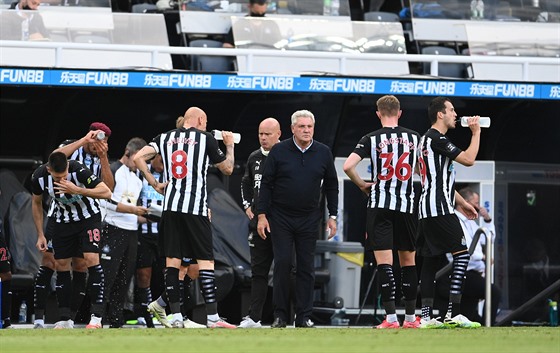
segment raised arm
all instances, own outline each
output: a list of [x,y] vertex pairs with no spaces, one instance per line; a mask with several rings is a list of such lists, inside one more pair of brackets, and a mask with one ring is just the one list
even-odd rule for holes
[[225,175],[231,175],[233,172],[235,159],[234,156],[234,142],[233,133],[229,131],[222,131],[223,141],[226,147],[226,159],[215,166]]
[[469,118],[469,127],[472,133],[471,141],[469,146],[466,150],[461,152],[455,159],[455,161],[465,166],[470,166],[474,165],[479,149],[480,141],[480,137],[481,129],[479,123],[479,116],[474,116],[476,117]]

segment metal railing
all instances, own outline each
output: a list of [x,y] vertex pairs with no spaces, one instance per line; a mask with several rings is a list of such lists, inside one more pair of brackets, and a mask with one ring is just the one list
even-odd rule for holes
[[[479,241],[481,234],[484,234],[486,240],[485,251],[485,309],[484,313],[485,319],[485,327],[491,327],[491,296],[492,276],[492,272],[491,268],[492,264],[492,240],[490,232],[486,227],[482,227],[477,229],[468,250],[469,254],[473,253]],[[452,261],[436,273],[436,281],[450,272],[453,266]]]
[[[490,56],[435,55],[372,53],[352,53],[308,51],[290,51],[262,49],[199,48],[189,47],[107,44],[56,42],[28,42],[0,40],[0,49],[11,48],[51,49],[55,51],[54,68],[62,68],[63,57],[65,50],[83,50],[140,53],[151,53],[150,67],[155,69],[159,68],[158,61],[158,54],[185,55],[228,56],[241,56],[246,58],[246,73],[254,73],[254,60],[258,57],[338,59],[338,74],[347,75],[347,60],[351,59],[393,61],[431,63],[431,76],[438,76],[438,67],[440,63],[458,63],[469,64],[478,63],[515,64],[522,65],[522,77],[525,81],[529,80],[529,68],[534,65],[552,65],[560,67],[560,58],[526,57]],[[5,65],[2,60],[0,56],[0,64]],[[130,68],[125,65],[123,68]],[[113,67],[109,69],[119,69]]]

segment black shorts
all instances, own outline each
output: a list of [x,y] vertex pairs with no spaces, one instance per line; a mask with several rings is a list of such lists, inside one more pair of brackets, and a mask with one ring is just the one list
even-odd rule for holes
[[178,259],[189,258],[201,260],[213,260],[213,245],[211,228],[209,220],[206,216],[201,216],[168,211],[164,211],[162,217],[163,231],[160,235],[163,239],[163,252],[165,257],[176,258]]
[[416,247],[416,215],[382,208],[367,209],[366,242],[366,250],[370,251],[383,250],[388,250],[415,251]]
[[[11,263],[10,265],[11,256],[7,246],[6,241],[2,233],[0,233],[0,273],[6,273],[11,271]],[[0,226],[2,226],[1,222]]]
[[466,242],[463,231],[458,217],[454,214],[440,216],[420,219],[418,225],[418,233],[417,246],[418,252],[421,256],[430,257],[436,256],[447,253],[455,253],[461,251],[467,250]]
[[52,242],[55,259],[65,259],[73,257],[83,257],[83,253],[100,253],[99,245],[101,238],[101,234],[103,227],[101,220],[101,216],[97,214],[88,219],[76,222],[66,223],[55,223]]
[[159,257],[158,246],[158,235],[152,234],[143,234],[139,231],[137,254],[136,268],[147,268],[152,267]]

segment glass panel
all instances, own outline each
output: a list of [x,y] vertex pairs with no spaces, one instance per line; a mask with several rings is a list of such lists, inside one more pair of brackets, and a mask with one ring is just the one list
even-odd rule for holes
[[303,50],[337,52],[392,53],[406,53],[405,42],[401,23],[357,22],[323,19],[310,19],[305,21],[295,18],[271,18],[237,17],[232,17],[235,45],[239,48],[262,48],[288,50]]

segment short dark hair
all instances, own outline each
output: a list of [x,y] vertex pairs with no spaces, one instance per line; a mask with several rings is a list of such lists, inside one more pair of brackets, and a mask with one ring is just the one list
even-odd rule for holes
[[428,107],[428,116],[431,124],[433,124],[437,122],[437,113],[440,112],[444,113],[446,109],[445,102],[451,102],[450,98],[444,97],[435,97],[430,103]]
[[249,0],[250,5],[256,5],[254,4],[263,5],[267,3],[267,0]]
[[48,164],[49,168],[53,171],[57,173],[61,173],[65,171],[67,169],[68,165],[68,161],[67,157],[64,153],[60,152],[54,152],[49,155]]

